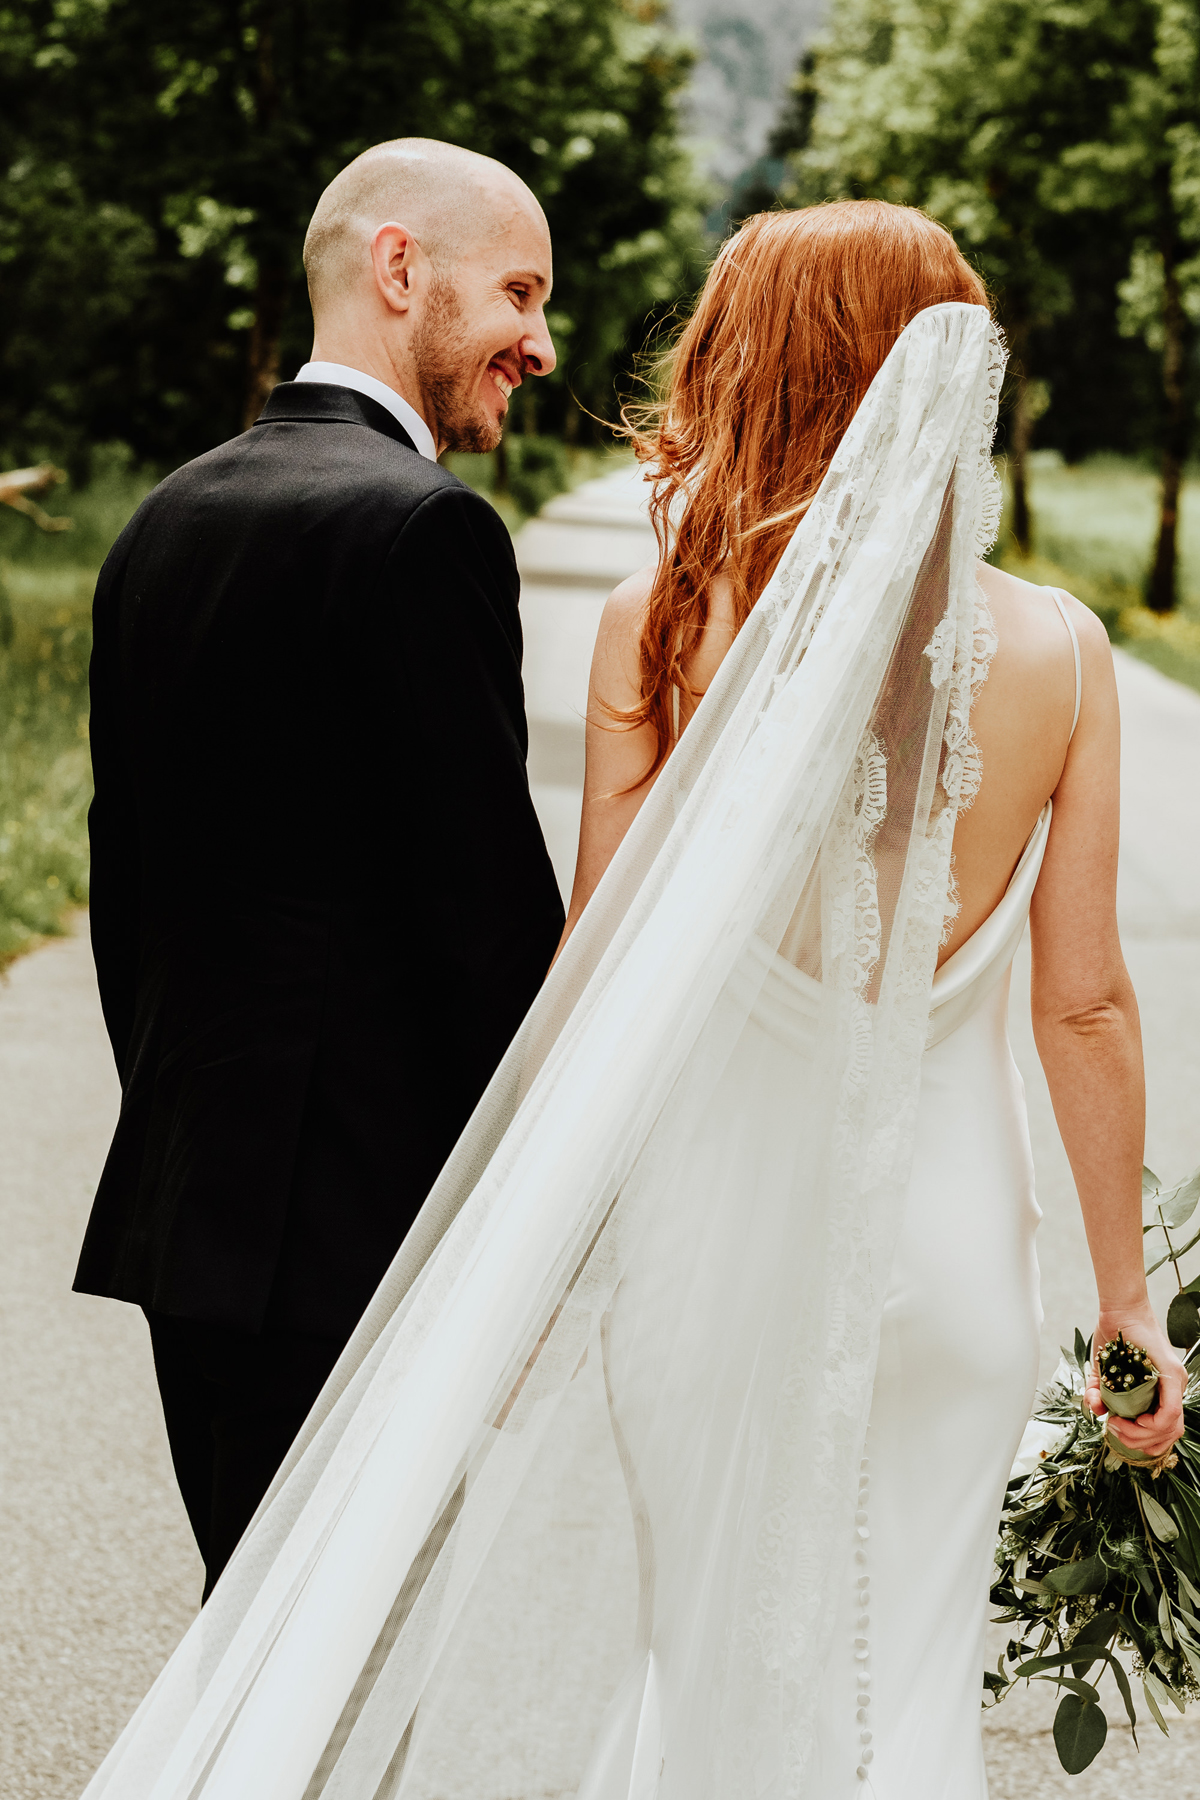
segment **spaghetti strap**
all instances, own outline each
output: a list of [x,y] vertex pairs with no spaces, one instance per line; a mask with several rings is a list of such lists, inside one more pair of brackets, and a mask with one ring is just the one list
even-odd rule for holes
[[680,735],[680,690],[678,686],[673,684],[671,690],[672,707],[673,741],[677,743]]
[[1050,591],[1071,637],[1074,657],[1075,673],[1075,705],[1070,737],[1072,737],[1078,721],[1082,694],[1082,675],[1080,649],[1077,634],[1060,590],[1051,587]]

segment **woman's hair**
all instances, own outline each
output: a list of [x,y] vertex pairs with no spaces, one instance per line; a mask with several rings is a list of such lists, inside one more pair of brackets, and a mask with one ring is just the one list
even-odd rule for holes
[[640,639],[640,702],[612,716],[627,728],[653,723],[658,743],[646,780],[659,768],[672,743],[670,691],[674,684],[691,693],[683,668],[708,619],[708,587],[718,570],[732,583],[735,628],[740,630],[818,488],[846,429],[893,344],[918,312],[944,301],[988,305],[985,285],[964,259],[947,230],[916,208],[875,200],[851,200],[753,217],[721,248],[691,316],[662,365],[662,399],[623,410],[625,428],[638,456],[655,470],[651,513],[661,551]]

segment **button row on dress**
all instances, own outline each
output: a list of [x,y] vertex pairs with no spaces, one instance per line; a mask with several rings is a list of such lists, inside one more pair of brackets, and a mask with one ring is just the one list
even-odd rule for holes
[[856,1772],[858,1779],[865,1782],[869,1776],[869,1766],[873,1759],[872,1732],[868,1727],[870,1702],[869,1643],[867,1633],[869,1627],[870,1577],[865,1571],[868,1558],[864,1543],[870,1538],[867,1509],[870,1489],[868,1457],[864,1456],[860,1464],[858,1507],[855,1514],[855,1523],[859,1546],[855,1552],[855,1560],[865,1570],[857,1578],[859,1614],[853,1651],[859,1667],[857,1678],[858,1691],[856,1721],[859,1727],[859,1760]]

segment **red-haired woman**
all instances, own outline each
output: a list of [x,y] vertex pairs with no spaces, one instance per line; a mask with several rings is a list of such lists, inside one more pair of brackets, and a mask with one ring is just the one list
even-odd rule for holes
[[[1037,1043],[1080,1197],[1100,1300],[1097,1345],[1121,1332],[1149,1349],[1164,1377],[1158,1411],[1116,1431],[1155,1456],[1181,1433],[1181,1366],[1149,1306],[1142,1269],[1140,1183],[1143,1141],[1143,1085],[1138,1013],[1116,934],[1119,714],[1105,630],[1082,603],[978,562],[982,648],[969,720],[978,759],[953,830],[952,897],[938,955],[912,1162],[884,1307],[857,1527],[862,1553],[844,1564],[802,1793],[826,1800],[867,1779],[885,1800],[966,1800],[987,1793],[978,1733],[986,1603],[1001,1497],[1034,1390],[1041,1314],[1034,1237],[1038,1220],[1023,1091],[1005,1036],[1009,966],[1027,915],[1033,946],[1032,1006]],[[604,613],[591,675],[584,812],[567,936],[693,718],[822,481],[854,415],[902,330],[924,310],[950,301],[986,307],[985,290],[944,229],[915,209],[855,201],[753,218],[724,246],[671,358],[665,396],[630,432],[650,475],[662,557],[614,590]],[[646,1244],[617,1294],[606,1342],[615,1411],[659,1434],[653,1453],[627,1421],[623,1436],[657,1561],[659,1605],[697,1570],[671,1567],[673,1479],[662,1458],[662,1410],[645,1390],[671,1380],[663,1345],[687,1359],[685,1319],[721,1333],[721,1304],[704,1313],[679,1304],[683,1271],[661,1265]],[[760,1095],[744,1090],[742,1126],[774,1130]],[[706,1131],[711,1156],[740,1133],[728,1117]],[[676,1674],[664,1645],[657,1676],[662,1687]],[[772,1024],[784,1040],[791,1024],[777,1003]]]

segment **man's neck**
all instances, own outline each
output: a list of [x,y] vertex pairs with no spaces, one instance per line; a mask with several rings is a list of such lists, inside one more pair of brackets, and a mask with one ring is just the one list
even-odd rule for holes
[[[326,362],[352,368],[381,382],[397,394],[424,419],[437,441],[437,429],[429,420],[418,383],[412,379],[405,380],[389,357],[374,348],[315,339],[309,358],[310,362]],[[438,442],[439,455],[443,446]]]
[[[378,402],[387,405],[390,397],[394,396],[394,403],[389,406],[415,441],[420,452],[435,460],[443,447],[429,426],[424,408],[411,398],[390,362],[380,367],[381,359],[361,355],[351,350],[343,350],[341,355],[332,354],[328,343],[314,342],[312,357],[299,376],[299,380],[324,379],[337,383],[339,369],[346,372],[342,378],[346,386],[359,386]],[[366,379],[351,380],[351,375]]]

